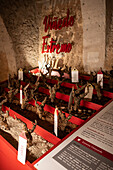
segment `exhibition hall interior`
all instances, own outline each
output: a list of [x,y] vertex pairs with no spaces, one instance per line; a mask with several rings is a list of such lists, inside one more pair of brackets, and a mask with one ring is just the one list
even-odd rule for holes
[[113,1],[111,0],[17,0],[0,0],[0,169],[3,170],[30,170],[34,169],[41,170],[103,170],[108,169],[113,170]]

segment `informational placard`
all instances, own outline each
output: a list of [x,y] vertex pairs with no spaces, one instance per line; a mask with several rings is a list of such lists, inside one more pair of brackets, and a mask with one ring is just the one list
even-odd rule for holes
[[75,83],[79,82],[79,73],[77,69],[73,69],[71,72],[71,78],[73,83]]
[[94,115],[95,116],[89,119],[86,123],[77,130],[70,135],[51,151],[42,159],[34,165],[36,169],[41,170],[46,169],[53,170],[75,170],[73,169],[80,170],[106,170],[113,170],[113,101],[110,102],[110,103],[99,112]]
[[23,164],[25,164],[26,158],[26,153],[27,143],[27,139],[25,135],[25,133],[21,133],[23,134],[19,135],[19,139],[18,150],[18,155],[17,159]]
[[23,82],[23,70],[20,68],[18,71],[18,80],[22,80]]
[[58,108],[56,108],[54,112],[54,132],[57,137],[58,135]]
[[[88,92],[88,94],[83,98],[86,98],[91,100],[93,95],[93,89],[94,89],[92,85],[90,83],[89,87],[86,86],[85,90],[85,94],[86,93]],[[89,92],[88,91],[88,90],[89,88]]]
[[102,89],[103,87],[103,74],[100,70],[97,74],[97,85],[100,81],[100,85]]

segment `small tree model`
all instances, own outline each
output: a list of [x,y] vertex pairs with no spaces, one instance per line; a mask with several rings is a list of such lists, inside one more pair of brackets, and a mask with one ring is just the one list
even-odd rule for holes
[[[74,91],[74,86],[72,87],[72,91],[71,91],[68,105],[68,110],[72,111],[73,108],[75,112],[76,111],[77,111],[80,105],[80,101],[89,93],[89,87],[88,83],[84,85],[80,88],[79,89],[77,85],[76,84],[77,88],[77,89],[78,90]],[[85,94],[85,92],[81,94],[80,95],[81,91],[87,86],[88,90]],[[73,103],[74,101],[74,105],[73,107]]]
[[[58,108],[59,120],[59,127],[63,132],[66,128],[66,126],[68,126],[74,129],[75,127],[76,129],[76,125],[71,123],[71,122],[68,121],[70,120],[72,116],[71,111],[70,111],[68,116],[66,117],[65,113],[63,113],[61,108]],[[56,107],[57,109],[57,106]]]
[[7,99],[8,100],[6,96],[5,95],[5,99],[4,97],[0,102],[0,111],[2,107],[2,106],[6,101],[7,103]]
[[7,122],[7,119],[5,119],[9,116],[9,112],[7,110],[6,114],[0,115],[0,128],[2,128],[2,127],[6,130],[10,130],[10,128]]
[[38,76],[36,81],[34,85],[30,84],[30,87],[31,85],[32,89],[30,89],[30,95],[29,100],[33,99],[35,95],[35,91],[38,89],[39,83],[39,78],[41,77]]
[[24,87],[23,91],[24,95],[24,99],[23,97],[22,100],[21,109],[24,109],[26,106],[28,100],[27,91],[28,86],[29,88],[29,83]]
[[89,93],[89,89],[86,93],[84,91],[84,93],[77,96],[75,94],[74,99],[74,108],[73,106],[74,111],[77,111],[80,106],[80,103],[83,98]]
[[8,87],[9,89],[12,85],[11,80],[12,82],[11,78],[11,74],[9,74],[8,77]]
[[96,81],[97,74],[95,72],[95,74],[92,72],[90,72],[90,76],[89,83],[92,83]]
[[60,82],[58,78],[57,77],[58,83],[56,85],[55,83],[53,87],[52,87],[46,83],[45,82],[46,85],[49,89],[50,96],[48,97],[50,98],[52,103],[54,102],[56,94],[56,92],[60,87],[61,83],[65,80],[64,79],[61,81]]
[[36,127],[37,123],[36,119],[34,124],[32,121],[33,126],[32,129],[28,129],[26,123],[25,123],[20,119],[18,119],[15,115],[15,119],[23,123],[22,125],[22,129],[25,133],[27,140],[27,147],[33,146],[32,145],[32,135],[31,135],[34,131]]
[[8,95],[8,99],[9,103],[11,103],[14,97],[18,92],[18,89],[12,89],[14,88],[10,86],[9,88]]
[[101,89],[101,84],[100,86],[101,80],[97,83],[92,83],[92,86],[93,84],[97,93],[97,96],[98,100],[101,100],[102,96]]
[[46,96],[40,105],[37,103],[37,99],[35,95],[35,103],[36,109],[37,107],[36,113],[40,119],[44,120],[44,116],[43,118],[44,112],[44,108],[47,98]]

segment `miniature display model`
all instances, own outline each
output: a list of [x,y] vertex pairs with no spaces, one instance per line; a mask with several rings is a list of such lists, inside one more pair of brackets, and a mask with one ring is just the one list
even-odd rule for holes
[[29,83],[24,87],[23,91],[24,95],[24,99],[23,97],[22,100],[21,109],[24,109],[26,106],[28,100],[27,91],[28,86],[29,88]]
[[100,82],[101,84],[101,80],[97,83],[92,83],[93,87],[94,86],[97,93],[97,96],[98,100],[101,100],[102,96]]
[[56,92],[60,87],[61,83],[65,80],[64,79],[61,81],[58,80],[60,79],[57,79],[58,81],[59,82],[52,87],[46,83],[45,84],[49,89],[50,96],[48,97],[50,98],[52,103],[54,102],[56,94]]
[[2,129],[9,130],[10,128],[7,122],[7,119],[5,119],[9,116],[7,111],[6,114],[0,114],[0,129]]
[[[68,105],[68,110],[70,110],[74,109],[74,111],[77,111],[80,106],[80,101],[88,94],[89,90],[88,86],[89,88],[89,86],[90,85],[86,84],[84,85],[80,88],[78,88],[77,84],[76,87],[77,85],[77,89],[78,90],[74,91],[74,86],[72,87],[72,91],[71,91]],[[80,93],[87,85],[88,91],[86,93],[80,94]],[[74,105],[73,107],[73,103],[74,101]]]
[[[22,127],[22,129],[25,133],[27,140],[27,147],[32,146],[32,137],[31,132],[32,134],[35,129],[37,124],[37,122],[35,119],[35,125],[32,121],[33,126],[32,129],[28,129],[26,123],[23,122]],[[20,120],[22,119],[18,119],[15,115],[16,120],[22,121]]]
[[88,89],[86,93],[85,92],[81,94],[80,93],[77,97],[75,93],[74,97],[74,106],[73,107],[74,111],[77,111],[80,106],[80,102],[89,92],[89,86],[87,86]]
[[46,96],[40,105],[37,103],[37,99],[35,95],[35,105],[37,109],[36,112],[37,116],[38,115],[40,119],[44,120],[46,118],[43,117],[44,113],[44,108],[47,98]]
[[[68,117],[65,116],[65,112],[64,114],[61,109],[58,109],[59,117],[60,118],[59,121],[59,126],[62,131],[64,131],[67,125],[70,126],[68,125],[72,123],[70,121],[69,123],[69,118],[70,120],[72,116],[71,112],[68,116]],[[75,124],[72,125],[77,126]],[[57,108],[57,107],[56,106],[56,108]]]

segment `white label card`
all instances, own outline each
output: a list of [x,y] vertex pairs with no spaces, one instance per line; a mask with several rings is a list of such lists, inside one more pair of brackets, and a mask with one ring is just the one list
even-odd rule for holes
[[22,104],[22,89],[20,89],[20,104]]
[[23,82],[23,70],[18,70],[18,80],[22,80]]
[[27,140],[26,136],[21,134],[20,136],[19,134],[19,138],[18,151],[18,155],[17,159],[23,164],[25,164],[26,158],[26,152],[27,144]]
[[100,80],[100,85],[102,89],[103,87],[103,74],[97,74],[97,85]]
[[58,117],[57,110],[59,109],[56,108],[54,112],[54,132],[57,137],[58,135]]
[[[92,99],[93,93],[93,86],[91,85],[89,85],[89,93],[83,98],[85,98]],[[87,85],[85,88],[85,93],[87,93],[88,91]]]
[[72,80],[72,82],[76,82],[74,83],[79,82],[79,77],[78,73],[79,73],[77,69],[76,70],[72,70],[71,74]]

